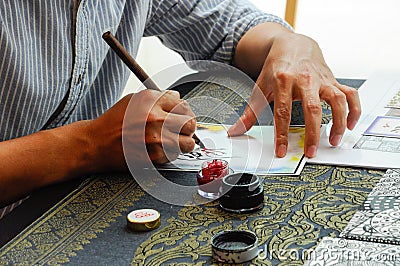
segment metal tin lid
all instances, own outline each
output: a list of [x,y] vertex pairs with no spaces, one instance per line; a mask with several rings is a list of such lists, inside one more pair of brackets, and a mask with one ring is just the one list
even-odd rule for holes
[[259,251],[258,248],[258,238],[253,232],[241,230],[234,230],[230,231],[223,231],[217,234],[211,239],[212,251],[212,255],[215,260],[226,263],[242,263],[253,259],[258,256]]
[[158,228],[160,225],[160,214],[158,211],[151,209],[138,209],[140,210],[135,210],[131,212],[127,215],[127,224],[128,228],[134,231],[149,231]]

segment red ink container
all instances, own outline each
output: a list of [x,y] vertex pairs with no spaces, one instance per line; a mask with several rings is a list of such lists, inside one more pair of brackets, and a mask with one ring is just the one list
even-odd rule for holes
[[207,161],[202,164],[202,166],[197,175],[198,189],[198,194],[206,198],[211,199],[215,199],[219,198],[220,194],[220,189],[222,182],[222,178],[223,178],[233,171],[230,169],[227,161],[219,159],[212,159],[214,160]]

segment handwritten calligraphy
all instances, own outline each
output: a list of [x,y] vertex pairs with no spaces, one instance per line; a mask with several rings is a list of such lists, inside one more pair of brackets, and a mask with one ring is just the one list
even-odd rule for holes
[[195,161],[208,160],[211,158],[231,158],[228,154],[225,149],[219,149],[201,148],[188,153],[180,154],[178,158],[178,159],[188,161]]

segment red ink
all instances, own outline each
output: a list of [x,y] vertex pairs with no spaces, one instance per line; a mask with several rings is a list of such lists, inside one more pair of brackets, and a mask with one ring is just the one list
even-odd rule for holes
[[143,212],[137,212],[139,213],[135,213],[134,216],[136,218],[142,218],[151,216],[155,216],[154,215],[153,213]]
[[219,194],[219,190],[221,183],[223,177],[229,174],[229,169],[228,162],[224,160],[216,159],[212,159],[214,160],[204,162],[202,165],[202,168],[197,175],[197,180],[199,187],[199,194],[205,197],[210,198],[217,198]]
[[216,179],[222,178],[228,174],[228,164],[226,161],[222,160],[214,159],[215,160],[205,162],[202,166],[202,171],[201,169],[202,174],[202,178],[198,179],[200,185],[201,184],[205,184],[210,182]]

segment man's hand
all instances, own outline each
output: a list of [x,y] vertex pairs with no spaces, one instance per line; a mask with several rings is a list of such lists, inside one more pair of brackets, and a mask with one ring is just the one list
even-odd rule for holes
[[[44,130],[31,135],[7,141],[0,142],[0,167],[2,171],[0,178],[0,207],[12,202],[40,187],[74,178],[98,173],[127,171],[122,143],[122,132],[124,132],[124,138],[133,146],[129,150],[131,158],[139,160],[145,160],[149,158],[154,162],[161,163],[175,159],[179,151],[187,152],[193,150],[195,142],[192,138],[196,125],[193,113],[187,103],[179,98],[179,93],[171,91],[163,93],[155,91],[146,90],[136,94],[126,96],[105,113],[95,120],[80,121],[54,129]],[[134,148],[141,145],[147,147],[148,155],[146,149],[138,150]]]
[[[195,144],[192,137],[196,128],[196,122],[194,114],[186,101],[180,99],[179,93],[175,91],[170,91],[160,92],[152,90],[145,90],[136,94],[127,96],[122,99],[114,106],[104,114],[94,121],[95,125],[95,132],[102,132],[96,135],[95,139],[98,144],[96,153],[105,157],[108,162],[103,162],[105,166],[110,163],[110,158],[105,154],[112,154],[114,159],[111,168],[116,170],[123,169],[125,161],[123,157],[124,153],[132,160],[139,164],[150,160],[155,163],[165,163],[176,159],[180,152],[189,152],[193,150]],[[122,147],[122,138],[124,142],[124,147]]]
[[[320,127],[322,116],[321,100],[325,101],[332,107],[333,123],[329,140],[334,147],[339,144],[346,127],[350,129],[354,128],[361,114],[361,108],[357,91],[353,88],[339,84],[326,64],[321,51],[316,42],[305,36],[293,33],[279,25],[270,23],[265,23],[254,28],[245,35],[239,43],[235,57],[235,64],[252,76],[258,75],[255,87],[248,104],[242,116],[228,132],[232,136],[242,134],[249,130],[256,121],[258,116],[270,101],[274,101],[275,147],[276,157],[284,157],[287,151],[288,141],[288,133],[291,117],[292,100],[301,100],[304,112],[306,132],[304,152],[307,157],[315,157],[320,137]],[[261,46],[261,48],[254,47],[257,45]],[[347,115],[347,106],[349,111]],[[261,45],[264,40],[265,44]]]

